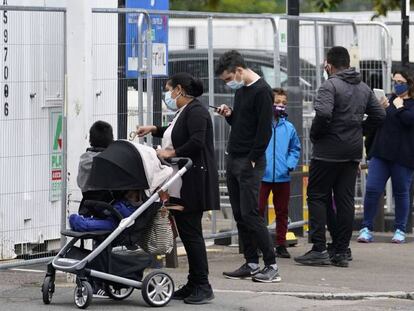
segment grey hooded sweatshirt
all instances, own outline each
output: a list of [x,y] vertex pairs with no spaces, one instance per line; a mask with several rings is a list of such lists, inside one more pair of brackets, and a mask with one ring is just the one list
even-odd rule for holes
[[[380,105],[373,92],[365,83],[361,81],[360,75],[354,68],[350,68],[332,75],[320,86],[314,103],[314,107],[316,114],[313,120],[310,132],[310,137],[313,144],[313,148],[312,159],[334,162],[359,161],[362,159],[363,142],[363,133],[373,131],[382,123],[385,118],[385,109]],[[365,113],[368,117],[364,120]]]
[[95,148],[91,147],[93,148],[88,148],[86,152],[81,155],[79,163],[78,170],[77,183],[82,192],[93,190],[88,184],[90,174],[92,166],[93,158],[105,149],[103,148]]

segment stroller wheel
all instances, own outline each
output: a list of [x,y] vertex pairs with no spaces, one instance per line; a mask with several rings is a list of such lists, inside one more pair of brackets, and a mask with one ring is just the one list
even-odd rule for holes
[[122,300],[127,298],[131,295],[134,290],[134,287],[119,287],[115,285],[110,284],[106,284],[105,286],[105,290],[109,297],[115,300]]
[[86,309],[89,305],[92,300],[93,294],[93,290],[91,284],[87,281],[80,281],[80,285],[78,284],[75,289],[74,292],[74,301],[76,306],[81,309]]
[[42,294],[42,296],[44,304],[49,304],[51,303],[55,287],[51,276],[46,276],[42,285],[42,290],[41,288]]
[[144,278],[141,289],[142,295],[146,303],[151,306],[156,307],[160,307],[166,305],[171,299],[174,292],[174,283],[171,277],[166,273],[158,271],[153,271]]

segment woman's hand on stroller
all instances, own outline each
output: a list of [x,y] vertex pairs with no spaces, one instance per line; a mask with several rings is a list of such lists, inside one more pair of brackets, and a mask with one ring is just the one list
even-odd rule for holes
[[138,137],[142,137],[150,133],[155,133],[157,129],[156,126],[152,125],[148,126],[138,126],[137,124],[136,129],[136,131],[135,132]]
[[158,149],[156,150],[158,157],[159,157],[163,159],[175,157],[176,155],[175,150],[173,149]]

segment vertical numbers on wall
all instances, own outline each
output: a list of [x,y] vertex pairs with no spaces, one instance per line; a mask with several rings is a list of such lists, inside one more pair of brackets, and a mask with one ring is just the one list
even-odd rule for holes
[[[3,77],[4,81],[3,94],[4,109],[3,110],[4,116],[8,116],[9,114],[9,105],[8,101],[9,93],[9,86],[8,81],[9,77],[8,54],[8,47],[7,45],[9,41],[8,24],[8,11],[3,11],[2,17],[3,25],[3,43],[4,41],[3,56],[4,61],[3,64]],[[3,0],[3,5],[7,5],[7,0]]]

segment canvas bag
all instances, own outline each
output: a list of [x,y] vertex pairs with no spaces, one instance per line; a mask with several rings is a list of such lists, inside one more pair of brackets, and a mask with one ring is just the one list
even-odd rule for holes
[[156,255],[168,254],[172,251],[174,244],[174,235],[169,213],[166,208],[162,208],[158,210],[153,219],[143,231],[139,244],[140,247],[149,254]]

